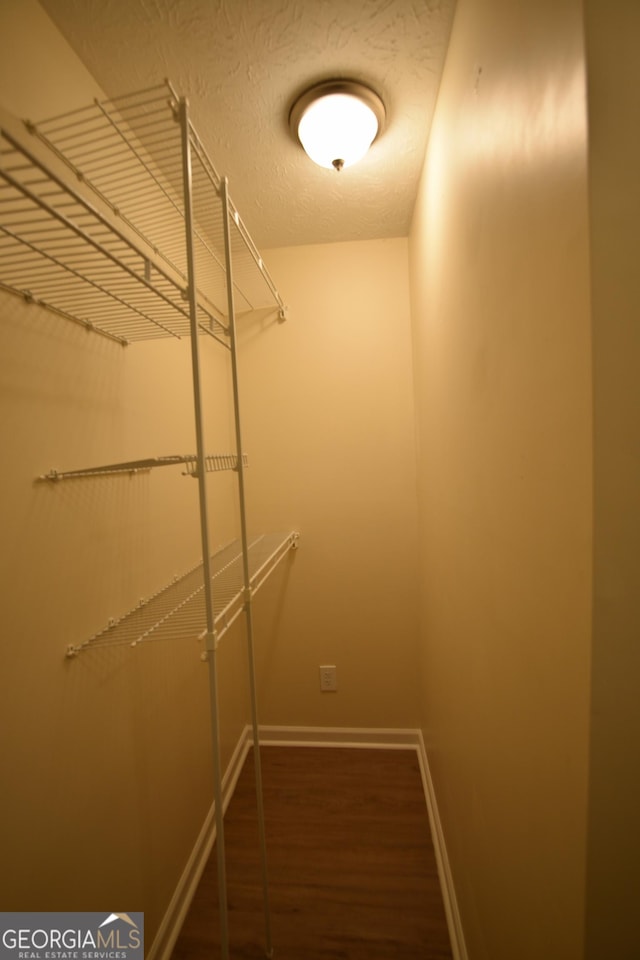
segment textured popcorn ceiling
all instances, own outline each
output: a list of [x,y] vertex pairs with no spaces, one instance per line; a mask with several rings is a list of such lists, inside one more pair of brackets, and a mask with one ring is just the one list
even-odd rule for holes
[[[407,235],[453,14],[454,0],[41,0],[43,6],[109,96],[137,90],[169,78],[190,101],[193,121],[219,172],[229,177],[231,195],[259,246],[264,247]],[[386,129],[363,162],[339,173],[316,167],[289,135],[287,120],[292,100],[314,82],[337,77],[350,77],[368,83],[381,95],[387,110]]]

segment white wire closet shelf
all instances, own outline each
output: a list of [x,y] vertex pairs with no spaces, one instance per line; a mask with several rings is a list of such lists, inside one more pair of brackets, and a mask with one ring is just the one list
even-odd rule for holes
[[[118,474],[131,474],[151,470],[157,467],[168,466],[179,464],[184,465],[183,476],[198,477],[198,460],[195,454],[187,455],[171,455],[141,459],[86,468],[61,471],[53,469],[39,476],[38,480],[55,481],[79,478]],[[207,473],[238,469],[238,458],[235,454],[204,454],[204,468]],[[248,455],[242,454],[242,462],[244,466],[248,466]]]
[[[71,658],[84,651],[100,647],[125,645],[134,646],[147,641],[187,640],[202,637],[206,629],[204,586],[202,564],[198,564],[120,618],[111,620],[106,627],[82,643],[68,645],[66,655]],[[241,541],[236,539],[211,557],[211,577],[214,602],[216,639],[220,639],[243,611],[245,602]],[[248,553],[251,595],[254,596],[291,549],[297,547],[299,536],[296,532],[262,534],[250,539]]]
[[[182,337],[190,334],[185,212],[183,199],[184,139],[178,117],[180,99],[169,82],[162,85],[111,100],[100,101],[51,119],[21,123],[4,113],[0,114],[0,287],[123,343],[163,337]],[[224,223],[228,204],[236,313],[271,307],[284,319],[285,307],[269,273],[229,196],[223,196],[222,181],[190,122],[188,128],[194,225],[193,231],[198,329],[228,344],[229,328]]]

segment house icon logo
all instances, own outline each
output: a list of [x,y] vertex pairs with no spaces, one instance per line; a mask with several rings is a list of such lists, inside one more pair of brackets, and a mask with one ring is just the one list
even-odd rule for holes
[[[98,926],[96,937],[96,944],[98,948],[107,951],[116,951],[124,959],[133,960],[134,955],[142,946],[142,936],[139,924],[129,913],[115,913],[111,912]],[[77,958],[77,960],[83,960],[83,958]]]
[[129,914],[123,913],[112,913],[100,924],[100,928],[112,923],[117,920],[122,920],[136,929],[138,929],[137,924],[131,918]]

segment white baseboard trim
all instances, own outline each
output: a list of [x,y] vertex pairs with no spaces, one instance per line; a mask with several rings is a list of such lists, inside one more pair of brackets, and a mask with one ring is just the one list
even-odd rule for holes
[[[194,846],[154,940],[146,956],[147,960],[169,960],[215,841],[216,832],[215,819],[215,805],[212,803]],[[247,725],[241,734],[223,777],[222,785],[223,795],[223,809],[226,810],[234,791],[247,754],[252,745],[251,729]]]
[[418,736],[421,731],[409,729],[322,727],[288,726],[275,726],[261,725],[259,729],[260,742],[262,746],[292,746],[337,747],[356,747],[376,749],[384,748],[407,749],[417,749],[419,744]]
[[468,960],[468,956],[460,914],[449,860],[433,782],[422,732],[417,730],[419,741],[417,751],[433,841],[442,893],[454,960]]
[[[442,827],[422,733],[419,729],[343,728],[327,727],[260,726],[259,731],[261,746],[355,747],[373,749],[412,749],[417,753],[437,863],[454,960],[468,960],[468,956]],[[171,954],[215,840],[215,825],[214,808],[212,804],[188,861],[148,954],[146,960],[170,960]],[[247,754],[252,745],[251,727],[247,726],[243,730],[223,778],[223,802],[225,811],[232,796]]]

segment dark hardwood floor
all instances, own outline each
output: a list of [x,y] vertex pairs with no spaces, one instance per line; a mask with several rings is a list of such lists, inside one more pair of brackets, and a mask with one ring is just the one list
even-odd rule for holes
[[[261,748],[270,886],[272,936],[275,960],[445,960],[452,957],[417,758],[414,751],[300,747],[265,747]],[[225,819],[231,956],[240,960],[264,958],[264,924],[258,848],[253,761],[249,753]],[[219,953],[215,850],[209,861],[173,953],[173,960],[217,960]]]

